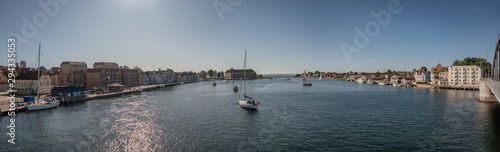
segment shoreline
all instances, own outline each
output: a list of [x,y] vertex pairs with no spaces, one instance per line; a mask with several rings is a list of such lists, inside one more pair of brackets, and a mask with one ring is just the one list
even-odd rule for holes
[[[64,104],[69,104],[83,102],[92,100],[109,98],[116,97],[129,94],[140,93],[140,89],[142,89],[142,91],[153,90],[165,87],[175,86],[177,85],[191,83],[200,82],[198,81],[191,81],[187,82],[179,82],[163,84],[149,85],[145,85],[137,87],[133,87],[133,88],[128,90],[124,90],[120,92],[113,92],[102,94],[96,95],[98,94],[90,94],[82,96],[70,97],[66,99],[68,100],[59,101],[61,105]],[[28,111],[26,106],[17,106],[16,113],[20,112],[24,112]],[[2,108],[0,117],[1,116],[7,115],[8,109],[4,109]],[[2,107],[4,106],[3,104]]]

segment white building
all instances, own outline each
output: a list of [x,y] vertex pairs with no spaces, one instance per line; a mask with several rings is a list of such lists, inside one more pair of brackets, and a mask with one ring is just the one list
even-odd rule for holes
[[40,90],[39,93],[42,94],[50,94],[51,88],[52,90],[51,80],[48,74],[44,72],[42,72],[41,71],[39,80],[38,79],[38,71],[23,71],[25,72],[20,72],[17,78],[16,79],[16,86],[19,87],[23,87],[27,89],[26,92],[21,93],[19,94],[25,95],[32,94],[36,94],[38,90],[38,82],[40,79],[40,83],[39,86]]
[[449,85],[479,85],[480,79],[484,78],[483,77],[483,69],[476,65],[470,65],[466,66],[450,66],[448,67],[449,71],[448,77]]
[[431,73],[431,84],[434,85],[442,86],[444,85],[448,85],[448,70],[447,68],[442,66],[443,65],[438,64],[436,67],[432,68]]
[[431,74],[429,73],[432,73],[427,71],[421,70],[414,70],[414,74],[413,75],[415,79],[416,82],[428,82],[432,81],[430,79]]

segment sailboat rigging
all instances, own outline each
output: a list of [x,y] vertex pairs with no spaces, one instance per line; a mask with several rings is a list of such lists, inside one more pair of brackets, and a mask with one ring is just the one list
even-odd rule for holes
[[243,67],[243,80],[240,85],[241,86],[243,86],[243,91],[244,97],[242,101],[241,98],[241,90],[239,93],[239,98],[238,100],[241,107],[248,109],[255,109],[255,110],[259,107],[260,103],[261,102],[256,102],[253,97],[249,96],[247,96],[246,91],[246,56],[247,50],[245,50],[245,55]]
[[38,66],[37,67],[38,72],[37,75],[38,86],[37,89],[37,97],[34,104],[29,105],[27,106],[28,110],[28,111],[35,110],[39,110],[51,108],[57,107],[60,103],[52,99],[53,100],[43,101],[41,103],[40,98],[40,93],[39,95],[40,89],[40,73],[41,69],[40,60],[41,44],[39,44],[38,56],[37,61]]

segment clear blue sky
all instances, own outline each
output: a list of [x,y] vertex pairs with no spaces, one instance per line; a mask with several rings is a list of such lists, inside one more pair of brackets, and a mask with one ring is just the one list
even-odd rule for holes
[[[384,69],[399,70],[411,70],[422,66],[433,67],[439,62],[444,65],[450,65],[456,59],[462,59],[466,57],[486,57],[486,50],[494,49],[500,30],[500,1],[461,1],[451,0],[437,1],[405,0],[399,1],[402,8],[400,14],[392,14],[388,26],[380,28],[380,32],[357,54],[352,54],[350,63],[345,57],[339,45],[343,42],[353,45],[355,35],[354,26],[364,30],[368,22],[375,20],[369,11],[387,10],[388,0],[346,0],[338,1],[316,0],[312,1],[300,0],[244,0],[238,5],[231,5],[225,0],[218,0],[233,9],[224,13],[222,21],[213,4],[213,0],[72,0],[65,4],[59,4],[59,12],[48,16],[47,24],[39,23],[38,32],[28,39],[22,32],[24,24],[23,17],[32,22],[38,11],[46,13],[37,1],[2,0],[0,4],[0,33],[5,39],[0,45],[6,53],[8,33],[14,33],[27,39],[27,43],[18,42],[17,60],[26,60],[29,66],[34,66],[38,43],[42,43],[42,64],[48,68],[60,65],[61,61],[85,61],[90,68],[94,62],[105,61],[117,62],[119,65],[138,66],[144,70],[153,70],[157,67],[170,68],[176,71],[225,70],[232,67],[241,68],[244,50],[248,50],[248,67],[254,69],[259,73],[298,73],[306,69],[312,71],[317,70],[343,72],[351,70],[373,72]],[[0,64],[5,65],[7,57],[3,57]],[[493,52],[489,52],[488,57],[492,60]],[[38,17],[39,22],[45,19]],[[45,3],[50,0],[40,0]]]

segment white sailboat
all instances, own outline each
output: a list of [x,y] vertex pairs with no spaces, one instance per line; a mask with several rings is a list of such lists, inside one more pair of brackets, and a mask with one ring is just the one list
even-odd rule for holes
[[320,76],[319,80],[321,83],[322,79],[322,73],[320,71]]
[[261,102],[257,102],[251,97],[246,95],[246,53],[247,51],[245,49],[245,55],[243,67],[244,69],[244,74],[243,72],[244,78],[242,82],[240,83],[243,83],[239,86],[243,86],[244,97],[242,101],[241,98],[241,90],[239,93],[239,103],[242,108],[251,109],[255,109],[255,110],[259,107],[260,103]]
[[27,106],[29,112],[30,111],[35,110],[39,110],[53,108],[57,107],[60,103],[55,100],[52,98],[48,100],[40,101],[40,97],[39,93],[40,87],[40,70],[41,72],[40,65],[40,56],[41,44],[39,44],[38,59],[38,72],[37,77],[38,81],[37,98],[35,99],[35,103]]

